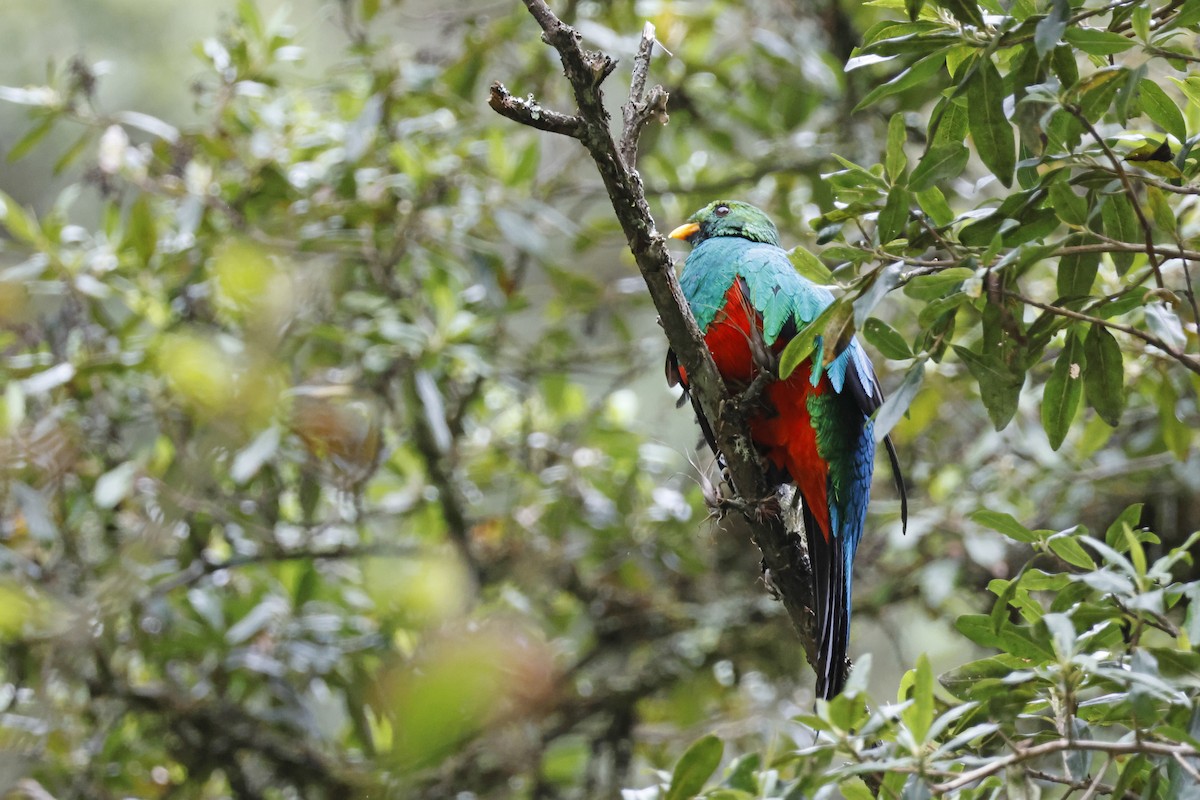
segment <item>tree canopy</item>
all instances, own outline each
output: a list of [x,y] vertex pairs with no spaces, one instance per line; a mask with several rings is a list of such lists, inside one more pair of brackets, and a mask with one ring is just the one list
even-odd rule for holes
[[[1080,0],[879,0],[869,4],[710,0],[460,4],[343,0],[320,7],[337,30],[315,33],[243,0],[214,32],[195,31],[192,116],[180,120],[105,101],[106,70],[81,57],[54,64],[43,84],[0,86],[0,99],[26,119],[2,153],[54,190],[0,185],[0,443],[4,453],[0,524],[0,786],[13,797],[312,798],[879,798],[1197,797],[1200,784],[1200,532],[1198,261],[1200,3]],[[717,197],[748,199],[771,212],[801,274],[832,287],[839,299],[782,355],[784,372],[815,345],[856,332],[871,352],[889,395],[875,425],[895,438],[911,483],[907,537],[895,491],[878,479],[855,575],[854,669],[844,695],[815,705],[803,648],[759,561],[773,558],[754,520],[708,513],[721,477],[660,371],[667,343],[680,348],[659,235]],[[584,86],[563,53],[578,42],[595,78]],[[579,34],[542,42],[546,9]],[[615,157],[597,137],[607,109]]]

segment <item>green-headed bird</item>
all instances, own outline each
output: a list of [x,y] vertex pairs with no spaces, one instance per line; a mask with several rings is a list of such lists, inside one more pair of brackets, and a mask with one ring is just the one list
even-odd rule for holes
[[[818,336],[814,353],[784,380],[774,380],[765,388],[760,407],[748,418],[751,437],[764,456],[771,480],[795,485],[803,502],[803,522],[813,577],[818,635],[817,693],[828,700],[840,692],[845,684],[851,603],[851,577],[854,557],[864,529],[875,456],[872,414],[884,401],[870,361],[857,340],[850,338],[832,360],[824,364],[824,344]],[[694,245],[679,282],[720,374],[734,392],[746,386],[788,342],[835,300],[829,290],[800,276],[779,243],[778,229],[763,211],[744,202],[722,201],[709,204],[668,235]],[[902,521],[906,525],[907,501],[892,440],[884,437],[902,502]],[[667,353],[668,382],[687,385],[687,376],[672,352]],[[716,450],[709,423],[699,418],[709,444]]]

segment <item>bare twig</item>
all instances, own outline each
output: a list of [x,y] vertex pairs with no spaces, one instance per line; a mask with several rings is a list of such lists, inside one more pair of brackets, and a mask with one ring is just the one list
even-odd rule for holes
[[489,104],[492,109],[504,116],[515,121],[544,131],[568,136],[581,140],[584,128],[583,120],[578,116],[565,114],[544,108],[533,99],[531,94],[526,100],[513,96],[503,84],[497,81],[492,84],[489,97]]
[[[578,136],[595,163],[633,256],[642,274],[671,346],[688,375],[689,387],[702,414],[711,421],[718,450],[722,452],[733,488],[744,498],[773,496],[776,488],[767,479],[744,422],[720,413],[731,400],[676,280],[673,259],[651,216],[642,185],[633,167],[639,133],[650,119],[661,118],[655,108],[665,108],[666,94],[656,99],[654,90],[640,110],[635,92],[620,146],[614,141],[600,86],[616,65],[605,53],[583,50],[578,33],[555,15],[543,0],[522,0],[543,31],[543,40],[558,50],[566,76],[574,92],[582,128]],[[763,518],[747,508],[747,520],[753,540],[762,551],[765,564],[812,664],[817,662],[816,634],[810,574],[799,538],[790,533],[781,518]],[[643,60],[648,60],[653,30],[643,32]],[[645,76],[635,73],[634,89],[644,86]],[[497,92],[493,87],[493,108]]]
[[[1084,790],[1093,785],[1091,781],[1081,780],[1077,781],[1067,777],[1035,769],[1028,769],[1028,774],[1034,779],[1066,786],[1074,790]],[[1097,783],[1096,787],[1097,791],[1102,794],[1114,795],[1116,788],[1106,783]],[[1126,789],[1120,796],[1125,800],[1139,800],[1140,795]],[[1107,772],[1108,764],[1098,772],[1100,778]]]
[[1188,744],[1168,744],[1149,741],[1115,742],[1062,738],[1025,748],[1020,748],[1006,757],[994,760],[983,766],[964,773],[954,780],[932,786],[931,790],[936,794],[946,794],[963,788],[1016,764],[1048,755],[1071,750],[1103,752],[1114,755],[1135,754],[1147,754],[1175,757],[1179,759],[1200,757],[1200,752]]
[[247,555],[238,555],[219,561],[195,559],[185,569],[154,585],[151,592],[155,596],[165,595],[179,588],[193,584],[205,577],[221,571],[235,569],[256,564],[271,564],[292,561],[334,561],[379,556],[401,557],[418,555],[422,551],[414,545],[390,545],[344,546],[322,549],[273,550]]
[[647,21],[644,26],[638,51],[634,61],[629,99],[622,108],[624,125],[619,147],[622,160],[627,169],[635,172],[637,144],[642,130],[653,119],[665,125],[668,120],[666,108],[668,95],[661,85],[654,86],[647,97],[643,97],[648,76],[650,62],[655,42],[655,26]]

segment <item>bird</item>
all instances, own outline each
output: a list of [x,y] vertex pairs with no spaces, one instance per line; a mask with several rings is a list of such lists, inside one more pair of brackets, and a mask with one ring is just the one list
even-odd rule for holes
[[[854,337],[832,344],[817,341],[814,350],[786,379],[771,379],[748,417],[749,435],[762,457],[768,478],[777,485],[792,484],[799,495],[812,577],[818,646],[816,694],[827,700],[840,694],[845,684],[851,610],[852,565],[865,525],[876,451],[872,415],[883,403],[883,394],[867,353]],[[780,244],[778,229],[766,213],[749,203],[731,200],[711,202],[667,235],[693,245],[678,282],[719,372],[732,392],[745,389],[763,369],[776,370],[779,354],[791,339],[835,300],[830,290],[801,276]],[[902,525],[907,524],[907,498],[895,448],[889,436],[884,438],[901,500]],[[671,350],[667,350],[667,384],[688,390],[687,372]],[[697,418],[708,444],[720,458],[710,425],[697,406]]]

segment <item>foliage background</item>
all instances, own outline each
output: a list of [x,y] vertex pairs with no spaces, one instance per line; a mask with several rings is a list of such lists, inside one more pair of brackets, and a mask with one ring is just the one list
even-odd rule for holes
[[[1115,431],[1081,402],[1053,449],[1043,429],[1044,387],[1066,338],[1033,355],[1011,424],[996,432],[988,413],[997,405],[959,356],[928,359],[920,390],[894,431],[914,497],[908,537],[900,537],[897,501],[880,479],[856,575],[855,655],[871,654],[867,691],[813,717],[810,677],[786,620],[758,580],[758,558],[737,520],[708,521],[702,498],[708,455],[694,451],[695,425],[661,382],[662,336],[605,197],[577,146],[497,118],[486,106],[487,84],[498,80],[568,111],[567,88],[535,27],[517,3],[437,5],[359,1],[199,12],[187,4],[16,4],[1,57],[4,635],[0,777],[16,797],[654,797],[692,741],[680,770],[712,762],[712,732],[726,743],[708,787],[731,797],[812,796],[839,783],[848,797],[858,780],[827,766],[871,749],[864,728],[866,695],[909,702],[865,727],[894,748],[934,713],[932,675],[1011,650],[1005,619],[1041,645],[1023,657],[1045,668],[1028,707],[938,690],[937,714],[952,713],[931,737],[946,746],[972,724],[1011,724],[1008,740],[1070,731],[1075,700],[1059,680],[1106,688],[1110,713],[1096,728],[1186,728],[1195,711],[1197,665],[1180,655],[1168,685],[1138,694],[1111,675],[1099,680],[1084,656],[1164,677],[1136,656],[1143,620],[1158,658],[1188,650],[1195,567],[1186,559],[1150,569],[1199,528],[1196,377],[1160,354],[1122,336],[1124,413]],[[644,20],[672,55],[658,54],[651,78],[671,91],[671,124],[647,131],[640,166],[657,217],[665,229],[719,194],[769,207],[789,242],[818,250],[852,294],[885,258],[876,217],[897,177],[889,166],[885,192],[833,157],[873,166],[896,157],[888,130],[902,129],[910,170],[925,152],[941,90],[970,80],[943,68],[857,112],[854,107],[923,52],[844,70],[866,35],[905,17],[905,4],[680,2],[557,3],[590,43],[624,58],[626,69]],[[957,277],[889,294],[872,313],[897,330],[910,354],[937,352],[926,308],[956,296],[958,327],[945,339],[985,354],[987,295]],[[1094,574],[1081,530],[1111,531],[1108,544],[1132,554],[1129,598],[1158,597],[1129,609],[1099,577],[1052,608],[1066,572]],[[1096,773],[1114,795],[1177,796],[1151,761],[1066,765],[1067,776]],[[977,157],[938,182],[950,207],[962,215],[1011,195]],[[1150,59],[1150,75],[1181,108],[1185,132],[1200,124],[1200,107],[1167,77],[1187,78],[1191,60]],[[983,759],[1007,752],[995,730],[979,730],[944,753],[963,770],[962,751]],[[1039,262],[1019,276],[1024,294],[1052,303],[1058,295],[1054,261]],[[1067,791],[1012,769],[977,796]],[[1196,353],[1195,322],[1182,299],[1158,333]],[[1178,228],[1165,246],[1195,239],[1194,194],[1168,197]],[[1121,120],[1112,94],[1093,123],[1163,138],[1153,119]],[[910,780],[922,743],[888,755],[908,797],[928,783]],[[914,362],[874,350],[885,387],[896,388]],[[1105,256],[1096,294],[1139,289]],[[971,37],[948,3],[925,14],[956,37]],[[841,203],[859,217],[836,233],[817,220]],[[1046,576],[1027,588],[1007,581],[1031,556]],[[1014,3],[1036,21],[1082,4]],[[989,617],[996,636],[962,631],[963,614]],[[983,264],[1021,244],[966,247]],[[996,62],[1010,76],[1018,48],[998,48]],[[1077,56],[1084,79],[1110,56]],[[840,731],[803,760],[817,730]],[[1168,45],[1188,51],[1196,22]],[[916,234],[895,253],[920,258]],[[1186,298],[1179,264],[1163,266]]]

